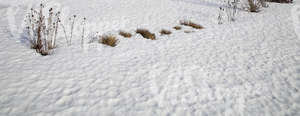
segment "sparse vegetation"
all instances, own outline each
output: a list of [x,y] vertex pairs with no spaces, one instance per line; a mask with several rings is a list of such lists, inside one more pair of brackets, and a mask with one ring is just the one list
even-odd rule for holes
[[103,35],[105,36],[100,36],[99,43],[101,43],[109,46],[114,47],[117,45],[118,41],[118,39],[113,35]]
[[128,38],[132,37],[132,34],[128,32],[122,31],[120,31],[119,34],[120,35],[126,38]]
[[[51,7],[48,14],[43,12],[45,7],[43,4],[40,4],[40,8],[36,10],[32,8],[26,19],[27,27],[26,26],[28,38],[32,48],[42,55],[46,55],[50,54],[50,50],[56,48],[56,40],[58,33],[59,27],[61,27],[68,45],[71,45],[72,43],[73,34],[77,34],[74,31],[77,19],[75,14],[66,22],[69,24],[65,25],[60,21],[60,12],[58,11],[55,12]],[[226,5],[219,7],[218,24],[222,24],[224,16],[223,17],[223,12],[226,13],[229,20],[234,21],[238,11],[240,2],[239,0],[228,0]],[[250,12],[259,12],[261,7],[267,6],[266,2],[291,3],[294,1],[292,0],[247,0],[246,3],[248,2],[247,7]],[[205,28],[201,25],[196,23],[189,20],[182,20],[179,25],[172,27],[176,30],[181,30],[186,26],[196,29],[201,29]],[[110,35],[100,36],[99,41],[100,43],[114,47],[118,44],[118,40],[116,36]],[[136,29],[136,33],[142,36],[147,39],[155,40],[156,38],[155,33],[151,33],[148,29]],[[83,46],[85,39],[85,35],[88,34],[86,29],[86,18],[83,18],[81,32],[81,45]],[[119,31],[119,35],[124,36],[122,37],[128,38],[132,37],[132,33],[124,31]],[[171,30],[162,29],[158,32],[162,35],[168,35],[173,34]],[[195,32],[194,30],[184,30],[184,33],[190,33]],[[94,36],[97,42],[99,36]]]
[[144,38],[148,39],[155,40],[156,38],[155,34],[150,32],[149,30],[145,29],[138,29],[137,28],[136,33],[141,34]]
[[203,29],[204,27],[191,21],[180,21],[181,26],[182,25],[191,27],[197,29]]
[[183,28],[180,26],[179,26],[172,27],[176,30],[181,30]]
[[67,31],[64,24],[62,23],[61,22],[61,26],[63,30],[65,37],[67,45],[72,45],[72,41],[74,28],[75,27],[76,19],[76,17],[78,16],[74,15],[73,16],[69,18],[70,25],[69,23],[70,27],[70,29],[69,34]]
[[54,12],[52,8],[49,9],[48,16],[43,14],[45,13],[43,11],[45,6],[42,4],[40,4],[40,9],[38,10],[31,8],[31,10],[26,17],[26,21],[27,25],[26,27],[29,41],[31,45],[31,48],[35,49],[37,52],[44,56],[50,54],[50,50],[56,47],[56,40],[58,32],[58,28],[59,28],[58,24],[60,21],[60,12]]
[[229,0],[227,3],[227,6],[229,7],[225,7],[225,9],[223,7],[223,12],[225,10],[226,12],[227,17],[229,21],[235,21],[236,19],[236,17],[238,10],[237,11],[238,0],[232,0],[234,1]]
[[164,29],[163,29],[160,31],[161,35],[170,35],[172,32],[168,30]]
[[223,24],[223,16],[224,8],[223,7],[219,7],[219,11],[218,20],[218,24]]

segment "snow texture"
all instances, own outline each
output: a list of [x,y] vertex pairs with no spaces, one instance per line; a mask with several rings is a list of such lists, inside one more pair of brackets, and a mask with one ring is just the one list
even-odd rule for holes
[[[76,14],[87,17],[89,23],[98,25],[89,31],[97,30],[101,33],[109,32],[113,33],[119,29],[123,29],[133,32],[137,28],[147,28],[158,35],[159,29],[164,28],[171,30],[173,34],[166,36],[158,36],[158,40],[153,41],[144,39],[139,34],[129,39],[120,37],[120,42],[118,46],[113,48],[97,43],[89,43],[84,49],[76,45],[66,46],[61,42],[52,55],[46,56],[41,56],[27,46],[20,30],[28,6],[39,4],[39,0],[0,0],[0,116],[105,116],[109,115],[140,116],[160,115],[201,116],[300,116],[300,32],[300,8],[297,0],[294,4],[285,4],[271,3],[259,13],[251,13],[243,11],[239,11],[236,22],[226,22],[222,25],[217,24],[218,9],[221,3],[215,0],[210,1],[192,0],[68,0],[61,1],[57,0],[48,1],[49,4],[59,4],[63,11],[70,11],[66,15]],[[189,19],[204,26],[203,30],[197,30],[187,27],[177,31],[173,29],[182,19]],[[193,33],[184,33],[185,29]]]

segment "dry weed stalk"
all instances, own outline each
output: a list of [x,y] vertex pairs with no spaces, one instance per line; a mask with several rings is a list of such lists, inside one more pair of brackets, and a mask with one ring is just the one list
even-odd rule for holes
[[49,13],[47,17],[44,15],[43,11],[45,7],[43,4],[40,4],[40,8],[39,11],[35,10],[32,7],[30,13],[25,17],[27,17],[26,20],[27,25],[26,29],[27,29],[28,36],[31,46],[31,48],[36,49],[36,51],[42,55],[48,55],[50,50],[56,47],[56,39],[58,32],[58,24],[60,20],[60,12],[53,12],[53,9],[51,8],[49,9]]

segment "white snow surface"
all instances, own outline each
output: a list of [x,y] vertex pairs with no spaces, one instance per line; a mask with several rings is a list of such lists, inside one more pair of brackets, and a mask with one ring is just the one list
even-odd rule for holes
[[[300,40],[299,36],[300,12],[299,1],[293,4],[283,4],[271,3],[259,13],[250,13],[240,10],[236,22],[226,22],[221,25],[217,25],[218,8],[221,4],[216,0],[209,1],[193,0],[59,0],[46,1],[50,4],[59,4],[66,16],[75,14],[88,18],[89,24],[97,25],[88,31],[97,31],[102,34],[107,32],[114,33],[121,29],[133,32],[137,28],[147,28],[156,33],[158,39],[153,41],[144,39],[138,34],[129,39],[118,36],[120,41],[117,47],[112,48],[95,42],[86,44],[84,49],[79,45],[65,46],[63,42],[55,49],[53,54],[48,56],[41,56],[24,43],[20,31],[22,22],[29,6],[39,4],[39,0],[0,0],[0,116],[118,116],[122,115],[127,116],[177,115],[182,116],[234,116],[300,116]],[[189,19],[204,26],[203,30],[196,30],[186,27],[178,31],[172,29],[181,19]],[[163,28],[171,30],[172,34],[168,36],[160,36],[158,32]],[[193,33],[183,33],[187,30]]]

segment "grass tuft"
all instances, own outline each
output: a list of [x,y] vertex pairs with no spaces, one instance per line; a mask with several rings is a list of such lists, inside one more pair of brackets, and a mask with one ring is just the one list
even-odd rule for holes
[[179,26],[172,27],[176,30],[181,30],[183,28],[180,26]]
[[172,34],[172,32],[168,30],[164,29],[163,29],[160,31],[161,35],[168,35]]
[[126,38],[128,38],[132,37],[132,34],[128,32],[122,31],[120,31],[119,34],[120,35]]
[[203,29],[204,27],[191,21],[180,21],[181,26],[182,25],[191,27],[197,29]]
[[103,35],[105,36],[101,36],[99,42],[106,45],[113,47],[115,47],[117,45],[118,41],[118,40],[115,36],[111,35]]
[[144,38],[148,39],[155,40],[156,38],[155,34],[151,33],[149,30],[145,29],[138,29],[137,28],[136,33],[141,34]]

